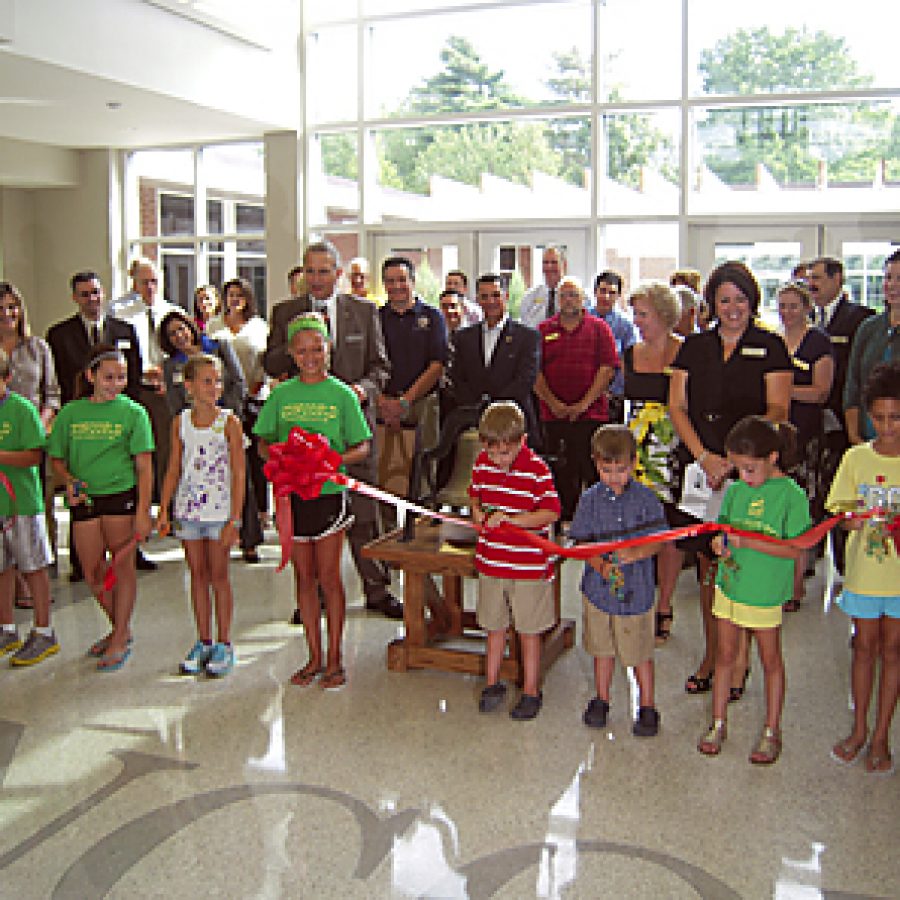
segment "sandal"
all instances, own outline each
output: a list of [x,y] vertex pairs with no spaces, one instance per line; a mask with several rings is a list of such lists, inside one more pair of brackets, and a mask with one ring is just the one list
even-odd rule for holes
[[291,675],[290,684],[302,687],[309,686],[323,670],[320,665],[309,663]]
[[734,703],[741,699],[745,691],[747,678],[749,677],[750,671],[749,666],[745,671],[740,686],[733,686],[729,688],[728,703]]
[[695,695],[710,692],[714,675],[712,671],[707,677],[700,677],[698,673],[691,674],[686,681],[684,687],[685,692]]
[[763,730],[749,757],[750,763],[761,765],[770,765],[776,762],[780,755],[782,747],[781,731],[767,726]]
[[709,730],[701,739],[697,745],[698,751],[705,755],[712,756],[718,755],[721,751],[722,746],[727,735],[727,728],[725,720],[714,720]]
[[866,745],[866,739],[861,742],[857,743],[852,740],[852,737],[848,737],[835,745],[830,752],[831,759],[840,764],[845,765],[851,765],[856,762],[859,755]]
[[130,656],[132,651],[130,646],[126,646],[124,650],[120,652],[109,654],[105,654],[97,661],[97,670],[103,672],[111,672],[116,671],[122,668]]
[[801,605],[801,598],[793,597],[792,599],[784,603],[782,607],[784,612],[796,612],[800,609]]
[[343,666],[336,669],[326,670],[320,679],[318,684],[325,690],[334,690],[343,687],[346,683],[346,674]]
[[[93,643],[87,652],[88,656],[99,659],[104,656],[111,640],[111,635],[108,635]],[[127,644],[130,648],[133,644],[133,637],[128,637]]]
[[656,611],[656,628],[655,637],[657,646],[663,644],[669,639],[671,632],[671,624],[673,621],[673,615],[672,611],[666,612]]
[[15,599],[15,607],[21,609],[27,609],[29,610],[34,608],[33,598],[30,596],[17,596]]
[[893,760],[890,752],[881,753],[873,750],[870,747],[865,759],[865,768],[866,774],[876,776],[889,776],[894,774],[895,769]]

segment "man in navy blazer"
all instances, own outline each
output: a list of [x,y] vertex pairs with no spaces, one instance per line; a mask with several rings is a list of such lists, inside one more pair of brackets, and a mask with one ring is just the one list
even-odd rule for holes
[[455,406],[478,405],[484,398],[491,401],[510,400],[519,405],[525,416],[529,443],[532,448],[541,447],[540,428],[533,397],[533,390],[540,364],[540,339],[536,329],[510,319],[507,313],[507,293],[499,275],[486,274],[479,277],[476,284],[477,300],[484,314],[484,322],[458,329],[452,336],[453,350],[448,374]]

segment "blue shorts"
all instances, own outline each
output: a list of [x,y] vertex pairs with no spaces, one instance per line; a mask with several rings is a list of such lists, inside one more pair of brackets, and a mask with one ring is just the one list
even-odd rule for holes
[[854,618],[865,619],[877,619],[885,616],[896,619],[900,617],[900,595],[864,595],[845,590],[843,590],[837,599],[838,606],[848,615]]
[[227,523],[227,521],[207,522],[185,522],[179,521],[175,529],[175,534],[179,539],[188,541],[201,540],[218,540],[222,530]]

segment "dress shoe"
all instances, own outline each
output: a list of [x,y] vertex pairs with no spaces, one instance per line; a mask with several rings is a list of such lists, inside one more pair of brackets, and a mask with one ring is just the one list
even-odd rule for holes
[[243,557],[244,561],[250,564],[255,564],[260,562],[260,558],[258,552],[254,549],[245,549],[243,552]]
[[303,622],[301,613],[299,609],[294,609],[291,617],[288,623],[295,626],[302,626]]
[[378,612],[389,618],[398,620],[403,618],[403,603],[389,593],[385,593],[377,598],[367,599],[365,606],[368,611]]
[[141,550],[138,550],[136,554],[136,569],[142,571],[155,571],[159,568],[158,564],[146,557]]
[[69,574],[68,579],[70,583],[79,583],[84,581],[84,575],[82,571],[73,569]]

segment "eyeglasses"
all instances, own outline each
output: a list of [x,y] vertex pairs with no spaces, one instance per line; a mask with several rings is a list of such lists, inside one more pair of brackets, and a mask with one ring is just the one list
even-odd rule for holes
[[10,316],[17,315],[19,311],[18,306],[14,305],[7,306],[3,305],[0,305],[0,315]]
[[86,291],[80,291],[76,293],[76,296],[83,299],[87,299],[96,296],[100,296],[102,292],[99,290],[90,290]]

